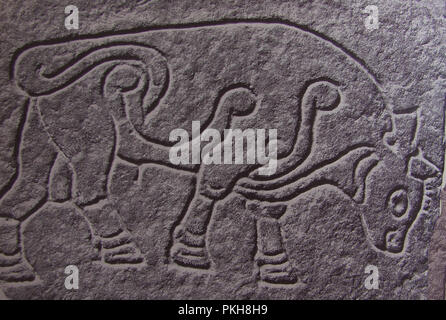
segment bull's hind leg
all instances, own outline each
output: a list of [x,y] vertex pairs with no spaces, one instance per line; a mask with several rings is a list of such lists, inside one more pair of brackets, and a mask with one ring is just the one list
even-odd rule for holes
[[[93,164],[89,158],[77,163],[73,163],[74,170],[77,174],[77,187],[75,191],[75,202],[82,211],[90,226],[94,237],[94,244],[99,247],[102,261],[107,264],[116,265],[139,264],[143,262],[143,257],[121,220],[120,216],[107,190],[107,173],[100,171],[100,167],[97,163]],[[107,159],[102,159],[105,163]]]
[[[72,169],[73,181],[72,201],[78,206],[89,223],[96,244],[100,249],[101,259],[105,264],[117,265],[138,264],[144,261],[141,254],[121,220],[109,190],[109,177],[115,156],[118,139],[113,119],[108,112],[108,106],[94,103],[100,99],[92,95],[85,96],[85,88],[80,85],[72,88],[69,94],[60,94],[44,100],[39,100],[43,121],[47,126],[50,135]],[[60,119],[71,130],[63,130]],[[70,104],[65,101],[66,95],[70,97]]]
[[17,282],[32,281],[35,279],[35,275],[29,264],[25,261],[20,243],[20,222],[16,220],[0,218],[0,280],[8,282]]
[[285,249],[283,243],[283,239],[279,219],[286,211],[286,205],[254,202],[249,202],[247,205],[248,210],[257,217],[257,251],[255,257],[255,262],[259,268],[260,274],[260,280],[265,283],[274,284],[294,284],[297,280],[294,274]]
[[134,265],[143,263],[144,259],[140,251],[133,241],[130,233],[125,228],[121,221],[117,211],[109,200],[105,199],[91,205],[81,208],[91,227],[94,238],[95,245],[99,246],[101,254],[101,260],[105,263],[113,265]]
[[21,241],[20,233],[22,224],[27,218],[39,210],[47,202],[49,176],[57,154],[56,148],[51,144],[42,124],[35,101],[31,100],[26,103],[22,123],[19,128],[17,144],[17,172],[15,180],[11,180],[11,186],[5,191],[1,190],[0,210],[0,280],[13,283],[35,280],[35,273],[25,258]]

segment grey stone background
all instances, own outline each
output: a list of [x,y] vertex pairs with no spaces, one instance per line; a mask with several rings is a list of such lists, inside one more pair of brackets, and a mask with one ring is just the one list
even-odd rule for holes
[[[404,256],[394,259],[370,249],[354,207],[338,194],[329,190],[309,194],[297,201],[295,210],[300,215],[290,215],[284,223],[284,231],[289,239],[286,244],[297,270],[298,283],[293,286],[259,286],[253,267],[252,254],[255,247],[255,222],[250,216],[242,214],[244,204],[240,197],[232,197],[220,202],[215,210],[209,229],[209,250],[217,265],[215,274],[171,269],[166,261],[170,232],[193,188],[192,177],[156,167],[143,172],[139,188],[126,188],[125,181],[117,184],[122,218],[133,235],[147,261],[147,266],[136,271],[131,268],[108,268],[97,262],[97,252],[91,244],[91,235],[86,220],[70,207],[49,204],[26,221],[22,234],[25,254],[40,280],[29,283],[0,283],[0,298],[21,299],[166,299],[212,298],[259,299],[424,299],[429,298],[444,299],[446,266],[446,232],[444,214],[440,220],[439,194],[434,194],[429,208],[421,213],[412,229]],[[73,40],[82,35],[110,35],[127,30],[142,30],[151,26],[245,19],[272,19],[289,21],[305,26],[335,41],[355,54],[371,69],[380,81],[389,105],[421,108],[418,144],[426,158],[439,168],[443,168],[444,146],[443,123],[446,79],[445,70],[445,33],[446,1],[371,1],[367,0],[337,1],[204,1],[189,0],[173,1],[13,1],[5,0],[0,3],[0,81],[2,89],[0,93],[0,189],[5,188],[17,170],[16,140],[27,99],[10,78],[11,65],[19,49],[47,39]],[[70,264],[78,265],[80,272],[80,289],[72,292],[64,288],[64,267]],[[371,3],[379,7],[380,29],[371,32],[365,29],[363,9]],[[368,291],[364,287],[364,269],[367,264],[374,264],[380,269],[380,289]],[[64,7],[71,4],[80,9],[80,29],[75,31],[64,29]],[[311,212],[304,212],[299,208],[311,208]],[[37,140],[33,148],[40,148]],[[218,46],[218,38],[212,45]]]

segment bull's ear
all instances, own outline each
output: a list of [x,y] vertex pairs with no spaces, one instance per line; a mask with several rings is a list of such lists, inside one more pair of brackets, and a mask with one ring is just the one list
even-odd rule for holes
[[415,157],[411,157],[409,161],[409,175],[413,178],[421,180],[426,180],[430,178],[441,177],[441,172],[433,164],[422,156],[421,152]]

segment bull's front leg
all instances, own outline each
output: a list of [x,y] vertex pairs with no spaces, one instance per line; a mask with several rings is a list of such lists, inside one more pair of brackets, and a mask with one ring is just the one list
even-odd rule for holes
[[208,226],[211,219],[212,213],[216,202],[222,199],[233,190],[232,188],[241,173],[252,170],[252,165],[223,165],[205,165],[200,168],[199,177],[197,183],[197,189],[193,198],[187,207],[187,211],[180,224],[176,227],[173,237],[173,244],[170,253],[171,259],[178,265],[186,267],[204,269],[209,269],[211,265],[207,249],[206,238]]
[[257,218],[257,251],[255,257],[255,262],[259,269],[260,279],[263,283],[270,284],[285,285],[295,283],[297,280],[293,272],[284,246],[282,233],[279,219],[285,214],[287,207],[285,204],[274,204],[265,202],[249,201],[247,204],[247,210]]
[[203,269],[210,269],[210,262],[206,247],[206,234],[207,228],[213,209],[216,200],[208,197],[205,195],[197,193],[194,197],[189,206],[185,216],[181,224],[174,230],[174,243],[171,249],[171,257],[175,263],[181,266]]
[[[170,252],[170,257],[172,261],[180,266],[203,269],[209,269],[211,265],[208,253],[206,247],[206,240],[207,230],[216,201],[222,199],[231,192],[233,187],[242,173],[255,169],[256,165],[250,164],[210,164],[201,166],[198,174],[197,185],[194,197],[187,206],[187,210],[180,223],[174,231],[172,245]],[[243,117],[248,115],[253,112],[256,106],[257,100],[255,96],[250,89],[242,87],[229,90],[221,97],[215,117],[209,127],[220,131],[231,126],[231,120],[235,117]]]

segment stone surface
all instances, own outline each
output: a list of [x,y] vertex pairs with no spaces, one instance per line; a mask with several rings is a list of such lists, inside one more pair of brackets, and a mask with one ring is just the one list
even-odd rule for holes
[[[375,1],[379,14],[379,29],[369,31],[365,25],[369,1],[191,1],[74,1],[1,1],[0,81],[2,85],[0,123],[0,299],[190,299],[195,298],[278,299],[444,299],[446,270],[445,217],[440,215],[440,191],[444,154],[445,59],[445,27],[446,9],[444,1]],[[200,121],[202,129],[277,129],[279,162],[276,173],[262,177],[256,165],[173,164],[169,159],[170,131],[180,128],[192,134],[192,121]],[[64,29],[64,6],[71,4],[79,7],[79,30]],[[68,264],[79,268],[79,290],[67,290],[64,285]],[[379,270],[379,289],[367,290],[365,268],[373,264]]]
[[446,190],[443,189],[441,196],[441,217],[437,220],[433,236],[432,237],[429,249],[429,296],[431,299],[444,300],[446,299],[446,227],[446,205],[444,201],[445,199]]

